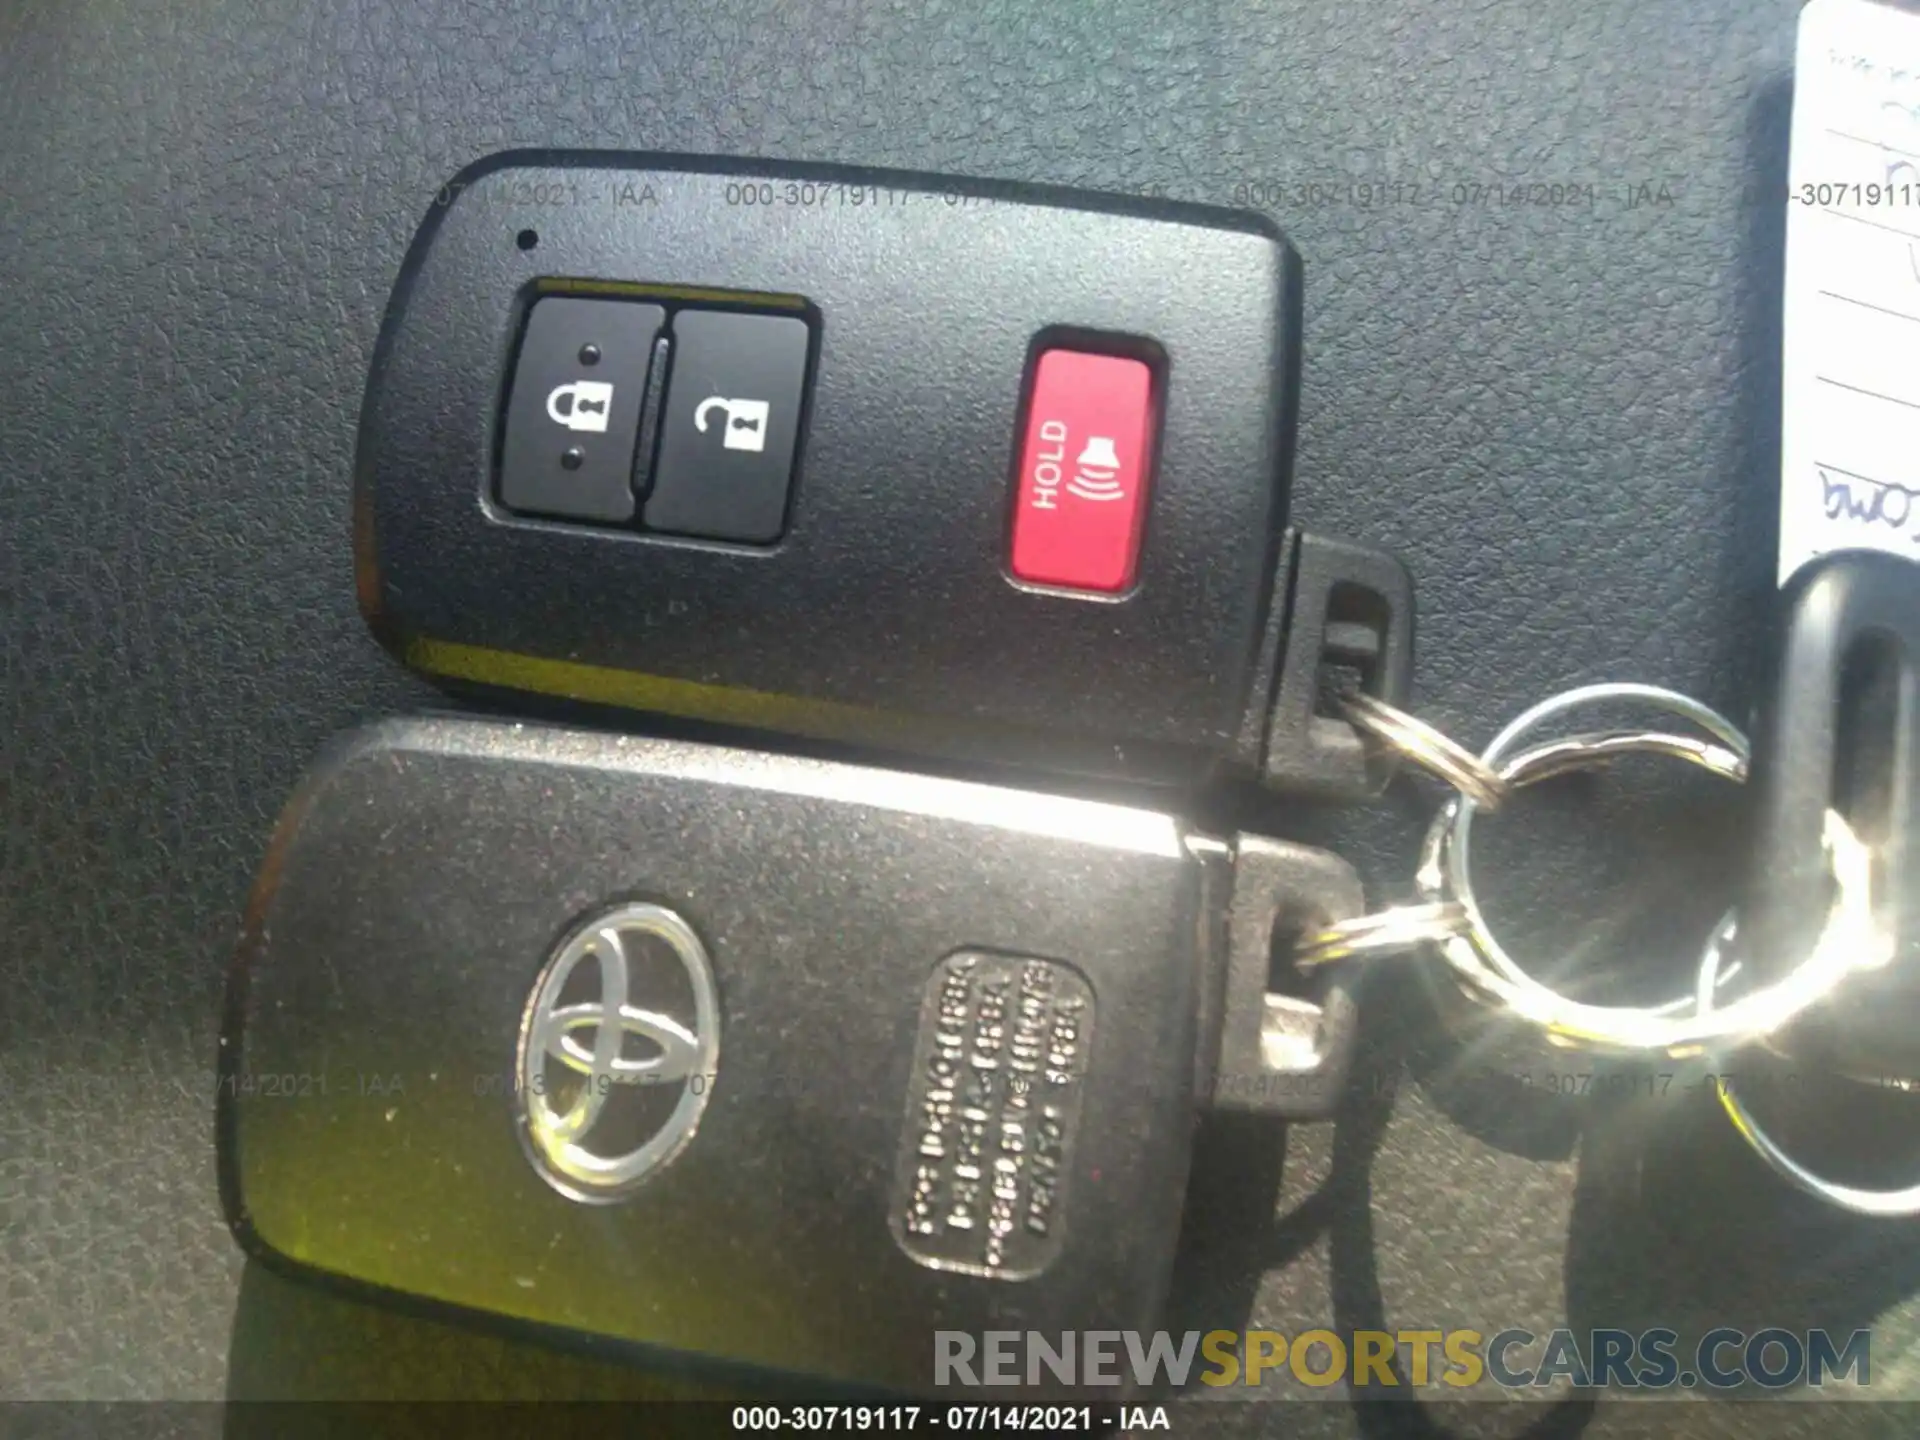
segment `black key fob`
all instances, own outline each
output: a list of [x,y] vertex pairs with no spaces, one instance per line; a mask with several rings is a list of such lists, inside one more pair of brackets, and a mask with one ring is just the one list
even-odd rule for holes
[[[218,1119],[222,1189],[230,1225],[247,1249],[275,1264],[567,1336],[651,1346],[902,1394],[966,1388],[935,1361],[991,1331],[1153,1330],[1168,1282],[1196,1115],[1203,1104],[1312,1116],[1332,1108],[1353,1039],[1353,1002],[1337,967],[1311,1001],[1266,992],[1276,916],[1306,925],[1359,910],[1357,878],[1334,856],[1251,837],[1222,842],[1155,811],[838,763],[560,729],[438,718],[378,725],[335,744],[287,806],[250,904],[227,1000]],[[1114,1387],[1047,1372],[1017,1394],[1115,1398]]]
[[1376,552],[1304,539],[1285,528],[1299,355],[1300,261],[1268,220],[1250,212],[885,172],[667,157],[494,156],[449,183],[426,218],[392,295],[365,398],[358,446],[355,530],[361,605],[376,634],[405,661],[443,679],[938,754],[1172,782],[1223,768],[1334,796],[1377,790],[1387,767],[1314,693],[1327,660],[1382,698],[1402,699],[1410,667],[1411,591],[1404,570]]

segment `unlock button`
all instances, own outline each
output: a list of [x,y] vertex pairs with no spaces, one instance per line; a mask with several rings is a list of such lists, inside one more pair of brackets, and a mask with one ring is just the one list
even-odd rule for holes
[[778,539],[784,530],[789,488],[799,434],[809,350],[808,324],[798,317],[687,308],[673,315],[673,358],[659,429],[659,450],[643,518],[650,531],[763,545]]
[[633,483],[636,444],[649,369],[665,314],[661,306],[623,300],[546,296],[531,307],[513,371],[502,443],[499,481],[501,502],[511,510],[543,516],[611,524],[630,522],[635,510]]

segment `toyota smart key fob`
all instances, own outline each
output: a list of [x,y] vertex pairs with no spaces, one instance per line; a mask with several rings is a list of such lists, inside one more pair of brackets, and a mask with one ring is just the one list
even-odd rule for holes
[[1276,787],[1344,797],[1377,790],[1388,763],[1318,696],[1327,663],[1381,699],[1402,699],[1410,668],[1411,595],[1406,572],[1383,554],[1290,531],[1287,504],[1298,377],[1300,260],[1268,219],[1250,212],[1004,184],[763,162],[546,154],[494,156],[449,182],[429,210],[391,298],[364,400],[356,464],[355,534],[361,607],[377,635],[406,662],[456,687],[524,691],[884,748],[1170,783],[1235,772]]
[[[1353,1000],[1339,966],[1316,973],[1310,999],[1268,992],[1275,926],[1345,918],[1360,910],[1358,878],[1332,855],[1251,836],[1211,837],[1160,811],[857,765],[586,731],[451,718],[384,722],[333,743],[286,808],[251,900],[229,987],[219,1101],[221,1184],[229,1222],[248,1250],[277,1267],[571,1340],[661,1349],[893,1394],[935,1392],[939,1332],[1154,1330],[1170,1276],[1197,1114],[1207,1104],[1295,1117],[1329,1113],[1355,1036]],[[998,1398],[1044,1399],[1062,1387],[1045,1377]],[[1083,1398],[1118,1398],[1090,1381]]]

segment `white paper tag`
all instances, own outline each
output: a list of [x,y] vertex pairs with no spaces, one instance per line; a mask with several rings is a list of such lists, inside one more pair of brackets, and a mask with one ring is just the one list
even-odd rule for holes
[[1783,584],[1804,562],[1835,549],[1868,547],[1920,558],[1920,14],[1869,0],[1810,0],[1801,13],[1798,33],[1788,201],[1784,322],[1780,577]]

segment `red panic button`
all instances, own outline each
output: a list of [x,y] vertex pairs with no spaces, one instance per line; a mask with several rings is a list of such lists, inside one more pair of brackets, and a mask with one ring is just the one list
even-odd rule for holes
[[1152,448],[1151,371],[1139,360],[1053,348],[1039,355],[1018,475],[1011,558],[1012,575],[1024,582],[1086,591],[1119,592],[1130,586],[1136,573],[1149,481],[1147,470]]

